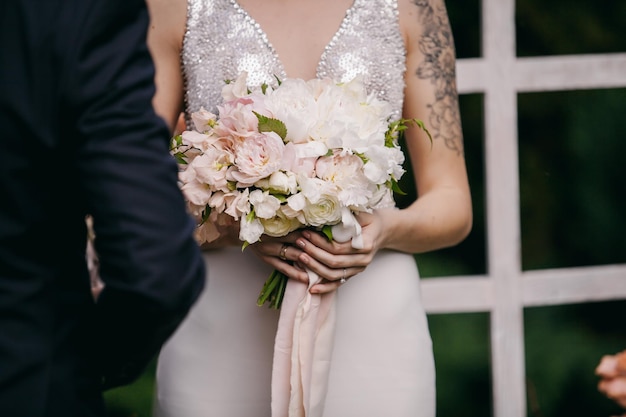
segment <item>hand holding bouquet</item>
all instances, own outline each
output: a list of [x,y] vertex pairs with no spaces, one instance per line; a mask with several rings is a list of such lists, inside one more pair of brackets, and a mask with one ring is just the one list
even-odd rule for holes
[[[219,237],[217,226],[224,216],[239,223],[239,237],[245,247],[262,239],[263,235],[282,237],[299,228],[308,227],[322,231],[331,239],[346,241],[352,239],[353,246],[360,247],[361,230],[354,214],[393,205],[392,191],[398,191],[397,182],[403,174],[404,155],[397,143],[398,135],[413,122],[428,132],[420,120],[390,120],[391,109],[388,104],[367,93],[360,77],[346,83],[336,83],[328,79],[315,79],[308,81],[297,79],[278,80],[275,88],[265,85],[253,90],[246,85],[247,74],[243,71],[237,79],[226,83],[222,91],[223,102],[217,106],[218,115],[202,109],[192,115],[194,130],[185,131],[173,139],[172,151],[181,166],[180,181],[192,214],[198,218],[197,237],[200,243],[209,242]],[[266,282],[257,302],[261,306],[267,301],[273,309],[280,307],[287,278],[275,270]]]

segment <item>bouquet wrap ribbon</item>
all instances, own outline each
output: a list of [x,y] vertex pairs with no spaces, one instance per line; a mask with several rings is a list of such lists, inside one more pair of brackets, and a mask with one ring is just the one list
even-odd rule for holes
[[[272,399],[271,403],[272,417],[322,417],[327,390],[334,339],[336,316],[336,291],[322,294],[313,294],[308,290],[320,280],[320,276],[308,269],[309,284],[293,280],[288,281],[282,303],[275,342],[271,389]],[[333,235],[344,241],[351,240],[353,248],[361,248],[363,244],[361,237],[361,228],[354,218],[349,219],[344,216],[344,223],[333,228]]]
[[272,417],[318,417],[322,415],[328,380],[334,337],[336,292],[321,294],[311,294],[308,289],[320,279],[315,273],[309,270],[309,284],[289,279],[283,299],[275,342],[272,381]]

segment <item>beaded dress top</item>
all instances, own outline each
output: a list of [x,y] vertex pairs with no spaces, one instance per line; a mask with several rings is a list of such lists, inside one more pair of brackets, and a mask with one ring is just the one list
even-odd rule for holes
[[[257,87],[264,83],[275,86],[277,77],[283,80],[287,75],[270,41],[259,24],[234,0],[189,0],[187,24],[182,53],[183,72],[186,85],[185,99],[187,116],[203,107],[215,113],[221,98],[221,90],[226,80],[234,80],[241,71],[248,71],[248,86]],[[317,78],[330,78],[337,82],[346,82],[358,75],[362,75],[368,92],[376,92],[378,98],[389,102],[393,109],[393,118],[400,118],[403,101],[405,62],[406,50],[399,26],[396,0],[354,0],[352,6],[348,9],[338,30],[324,49],[316,70]]]

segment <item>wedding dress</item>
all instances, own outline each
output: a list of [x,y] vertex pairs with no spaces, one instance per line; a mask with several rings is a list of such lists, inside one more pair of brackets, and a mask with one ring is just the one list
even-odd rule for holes
[[[203,294],[181,326],[161,350],[157,368],[157,392],[155,398],[155,417],[269,417],[273,350],[279,312],[255,305],[258,294],[271,269],[250,251],[242,251],[239,246],[205,252],[209,280]],[[412,255],[383,249],[366,269],[339,288],[336,295],[336,323],[327,393],[323,409],[323,417],[435,417],[435,375],[431,341],[420,292],[418,270]],[[224,80],[233,79],[242,71],[248,71],[248,83],[252,85],[273,84],[286,75],[281,63],[263,29],[233,0],[190,0],[182,57],[187,90],[185,99],[188,114],[203,106],[211,110],[220,100]],[[405,47],[399,30],[397,5],[395,0],[355,0],[347,12],[339,29],[325,49],[317,69],[318,77],[329,77],[337,81],[347,81],[360,74],[364,77],[369,90],[393,105],[395,114],[399,118],[403,100]]]

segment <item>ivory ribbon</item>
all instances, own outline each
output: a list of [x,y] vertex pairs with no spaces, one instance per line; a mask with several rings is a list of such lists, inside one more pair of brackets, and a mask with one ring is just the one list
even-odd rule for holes
[[308,269],[309,284],[289,279],[282,303],[275,342],[272,381],[272,417],[322,417],[326,393],[334,337],[336,292],[321,294],[311,294],[308,289],[320,279],[316,274]]
[[[326,397],[331,358],[333,347],[336,316],[336,291],[323,294],[310,294],[309,289],[321,279],[312,271],[307,269],[309,280],[308,284],[293,280],[288,281],[281,307],[274,350],[271,393],[272,397],[271,403],[272,417],[322,417]],[[347,208],[343,214],[341,223],[333,227],[333,238],[337,241],[351,241],[352,248],[363,248],[360,224]]]

